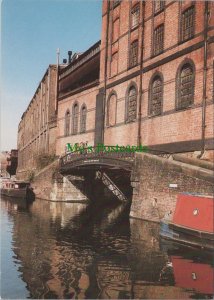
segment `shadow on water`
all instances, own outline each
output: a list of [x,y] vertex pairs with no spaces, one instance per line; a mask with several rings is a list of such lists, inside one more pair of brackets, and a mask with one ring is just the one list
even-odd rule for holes
[[[210,298],[212,290],[205,287],[201,288],[199,279],[202,273],[212,280],[211,271],[213,271],[213,266],[210,260],[205,261],[200,257],[201,253],[196,253],[192,250],[182,250],[178,247],[172,250],[170,244],[164,245],[159,239],[159,224],[148,222],[128,218],[129,206],[114,201],[108,203],[100,201],[95,201],[89,204],[77,203],[64,203],[35,200],[31,205],[16,203],[7,199],[1,201],[2,213],[7,213],[12,223],[12,241],[10,246],[13,251],[13,262],[17,264],[17,277],[21,277],[22,281],[26,283],[30,298],[64,299],[165,299]],[[188,280],[183,271],[191,267],[192,281]],[[13,280],[13,295],[20,287],[19,280]],[[4,297],[7,298],[7,291],[5,291]],[[200,268],[195,271],[194,266]]]

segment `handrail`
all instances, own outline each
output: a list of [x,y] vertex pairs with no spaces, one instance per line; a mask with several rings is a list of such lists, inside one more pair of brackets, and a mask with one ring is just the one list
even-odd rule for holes
[[[66,154],[60,158],[60,165],[62,166],[69,163],[80,160],[84,158],[95,158],[104,157],[108,158],[125,159],[132,159],[132,161],[135,157],[135,153],[134,151],[126,151],[128,150],[122,151],[110,151],[98,150],[98,146],[90,146],[88,147],[82,148],[78,150],[70,152]],[[151,149],[147,148],[145,152],[153,154],[160,156],[164,156],[166,155],[170,156],[172,153],[166,151]],[[110,147],[114,147],[116,146],[105,145],[106,150]],[[140,152],[141,151],[137,151],[135,152]]]

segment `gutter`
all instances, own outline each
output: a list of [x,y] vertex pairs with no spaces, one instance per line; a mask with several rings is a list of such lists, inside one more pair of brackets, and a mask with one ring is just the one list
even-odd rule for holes
[[205,151],[205,140],[206,120],[206,111],[207,89],[207,55],[208,35],[208,18],[209,12],[208,5],[208,1],[205,1],[204,21],[204,59],[203,78],[203,93],[202,112],[202,117],[201,136],[201,152],[198,157],[199,158],[201,158],[203,155]]
[[138,129],[137,144],[138,146],[141,145],[141,131],[142,107],[142,86],[143,68],[143,62],[144,44],[144,28],[145,10],[145,1],[143,1],[142,5],[143,13],[142,19],[143,18],[142,22],[142,26],[141,43],[141,47],[140,64],[140,79],[139,96],[139,103],[138,120]]

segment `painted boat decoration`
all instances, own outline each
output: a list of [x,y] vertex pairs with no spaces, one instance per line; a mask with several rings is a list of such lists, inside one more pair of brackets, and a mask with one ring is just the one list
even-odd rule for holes
[[210,196],[194,194],[179,194],[178,197],[174,214],[171,221],[169,215],[161,220],[160,227],[160,233],[161,237],[179,242],[185,244],[210,250],[214,250],[214,198]]
[[16,180],[11,180],[10,178],[8,179],[1,179],[0,189],[1,193],[1,195],[7,196],[13,198],[18,198],[25,199],[34,200],[34,194],[29,182],[20,181]]

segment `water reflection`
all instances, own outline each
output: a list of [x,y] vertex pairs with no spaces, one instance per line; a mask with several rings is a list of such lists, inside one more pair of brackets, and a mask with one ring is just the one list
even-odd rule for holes
[[[194,257],[194,251],[190,250],[182,252],[177,248],[170,249],[167,245],[160,244],[159,237],[159,224],[144,222],[128,218],[128,208],[116,203],[112,203],[107,207],[100,203],[87,205],[79,203],[57,203],[37,200],[31,205],[2,199],[2,214],[7,214],[12,223],[12,240],[10,246],[14,252],[13,263],[17,265],[18,273],[27,286],[21,298],[26,298],[29,290],[29,297],[33,298],[66,299],[140,299],[176,299],[197,298],[203,294],[202,298],[210,297],[213,292],[212,288],[207,288],[212,279],[213,267],[210,260],[204,261],[194,261],[199,254]],[[203,273],[209,278],[203,288],[195,281],[199,282]],[[14,281],[14,285],[10,287],[15,292],[20,286],[20,281]],[[182,272],[186,267],[190,272],[192,281],[185,277],[188,273]],[[2,253],[3,257],[8,249],[4,249]],[[184,256],[187,252],[189,257]],[[7,268],[11,268],[10,263]]]

